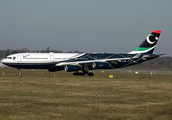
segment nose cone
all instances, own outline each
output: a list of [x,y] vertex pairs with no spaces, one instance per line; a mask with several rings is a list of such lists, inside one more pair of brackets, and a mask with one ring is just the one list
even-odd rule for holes
[[4,63],[4,59],[0,61],[2,62],[3,63]]
[[7,59],[3,59],[1,60],[2,64],[7,65],[8,65],[8,60]]
[[7,63],[7,60],[6,59],[2,59],[1,61],[3,64]]
[[4,60],[4,59],[2,59],[1,61],[3,64]]

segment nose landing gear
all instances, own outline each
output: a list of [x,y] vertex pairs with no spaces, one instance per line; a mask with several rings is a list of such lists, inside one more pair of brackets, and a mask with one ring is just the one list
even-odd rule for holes
[[21,73],[22,75],[21,69],[20,68],[17,69],[18,71],[19,76]]

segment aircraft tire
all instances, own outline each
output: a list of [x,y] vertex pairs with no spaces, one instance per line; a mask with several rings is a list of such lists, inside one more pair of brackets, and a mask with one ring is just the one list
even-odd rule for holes
[[76,73],[73,73],[74,76],[77,75],[83,76],[84,74],[80,72]]
[[92,73],[88,73],[88,76],[94,76],[94,74]]
[[23,73],[19,72],[18,72],[19,75]]

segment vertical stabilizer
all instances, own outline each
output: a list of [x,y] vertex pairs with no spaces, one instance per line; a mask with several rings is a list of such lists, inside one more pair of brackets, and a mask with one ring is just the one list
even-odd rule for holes
[[133,51],[128,54],[132,54],[145,53],[152,54],[156,46],[158,40],[161,33],[161,30],[156,30],[152,31],[152,33],[150,33],[139,47],[138,47]]

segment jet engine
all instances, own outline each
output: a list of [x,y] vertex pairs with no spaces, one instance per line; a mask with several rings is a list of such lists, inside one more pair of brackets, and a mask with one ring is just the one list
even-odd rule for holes
[[95,69],[108,69],[110,66],[109,67],[110,63],[97,62],[96,62],[92,64],[92,67]]
[[83,68],[81,66],[71,65],[66,65],[64,68],[66,72],[71,72],[81,70]]

